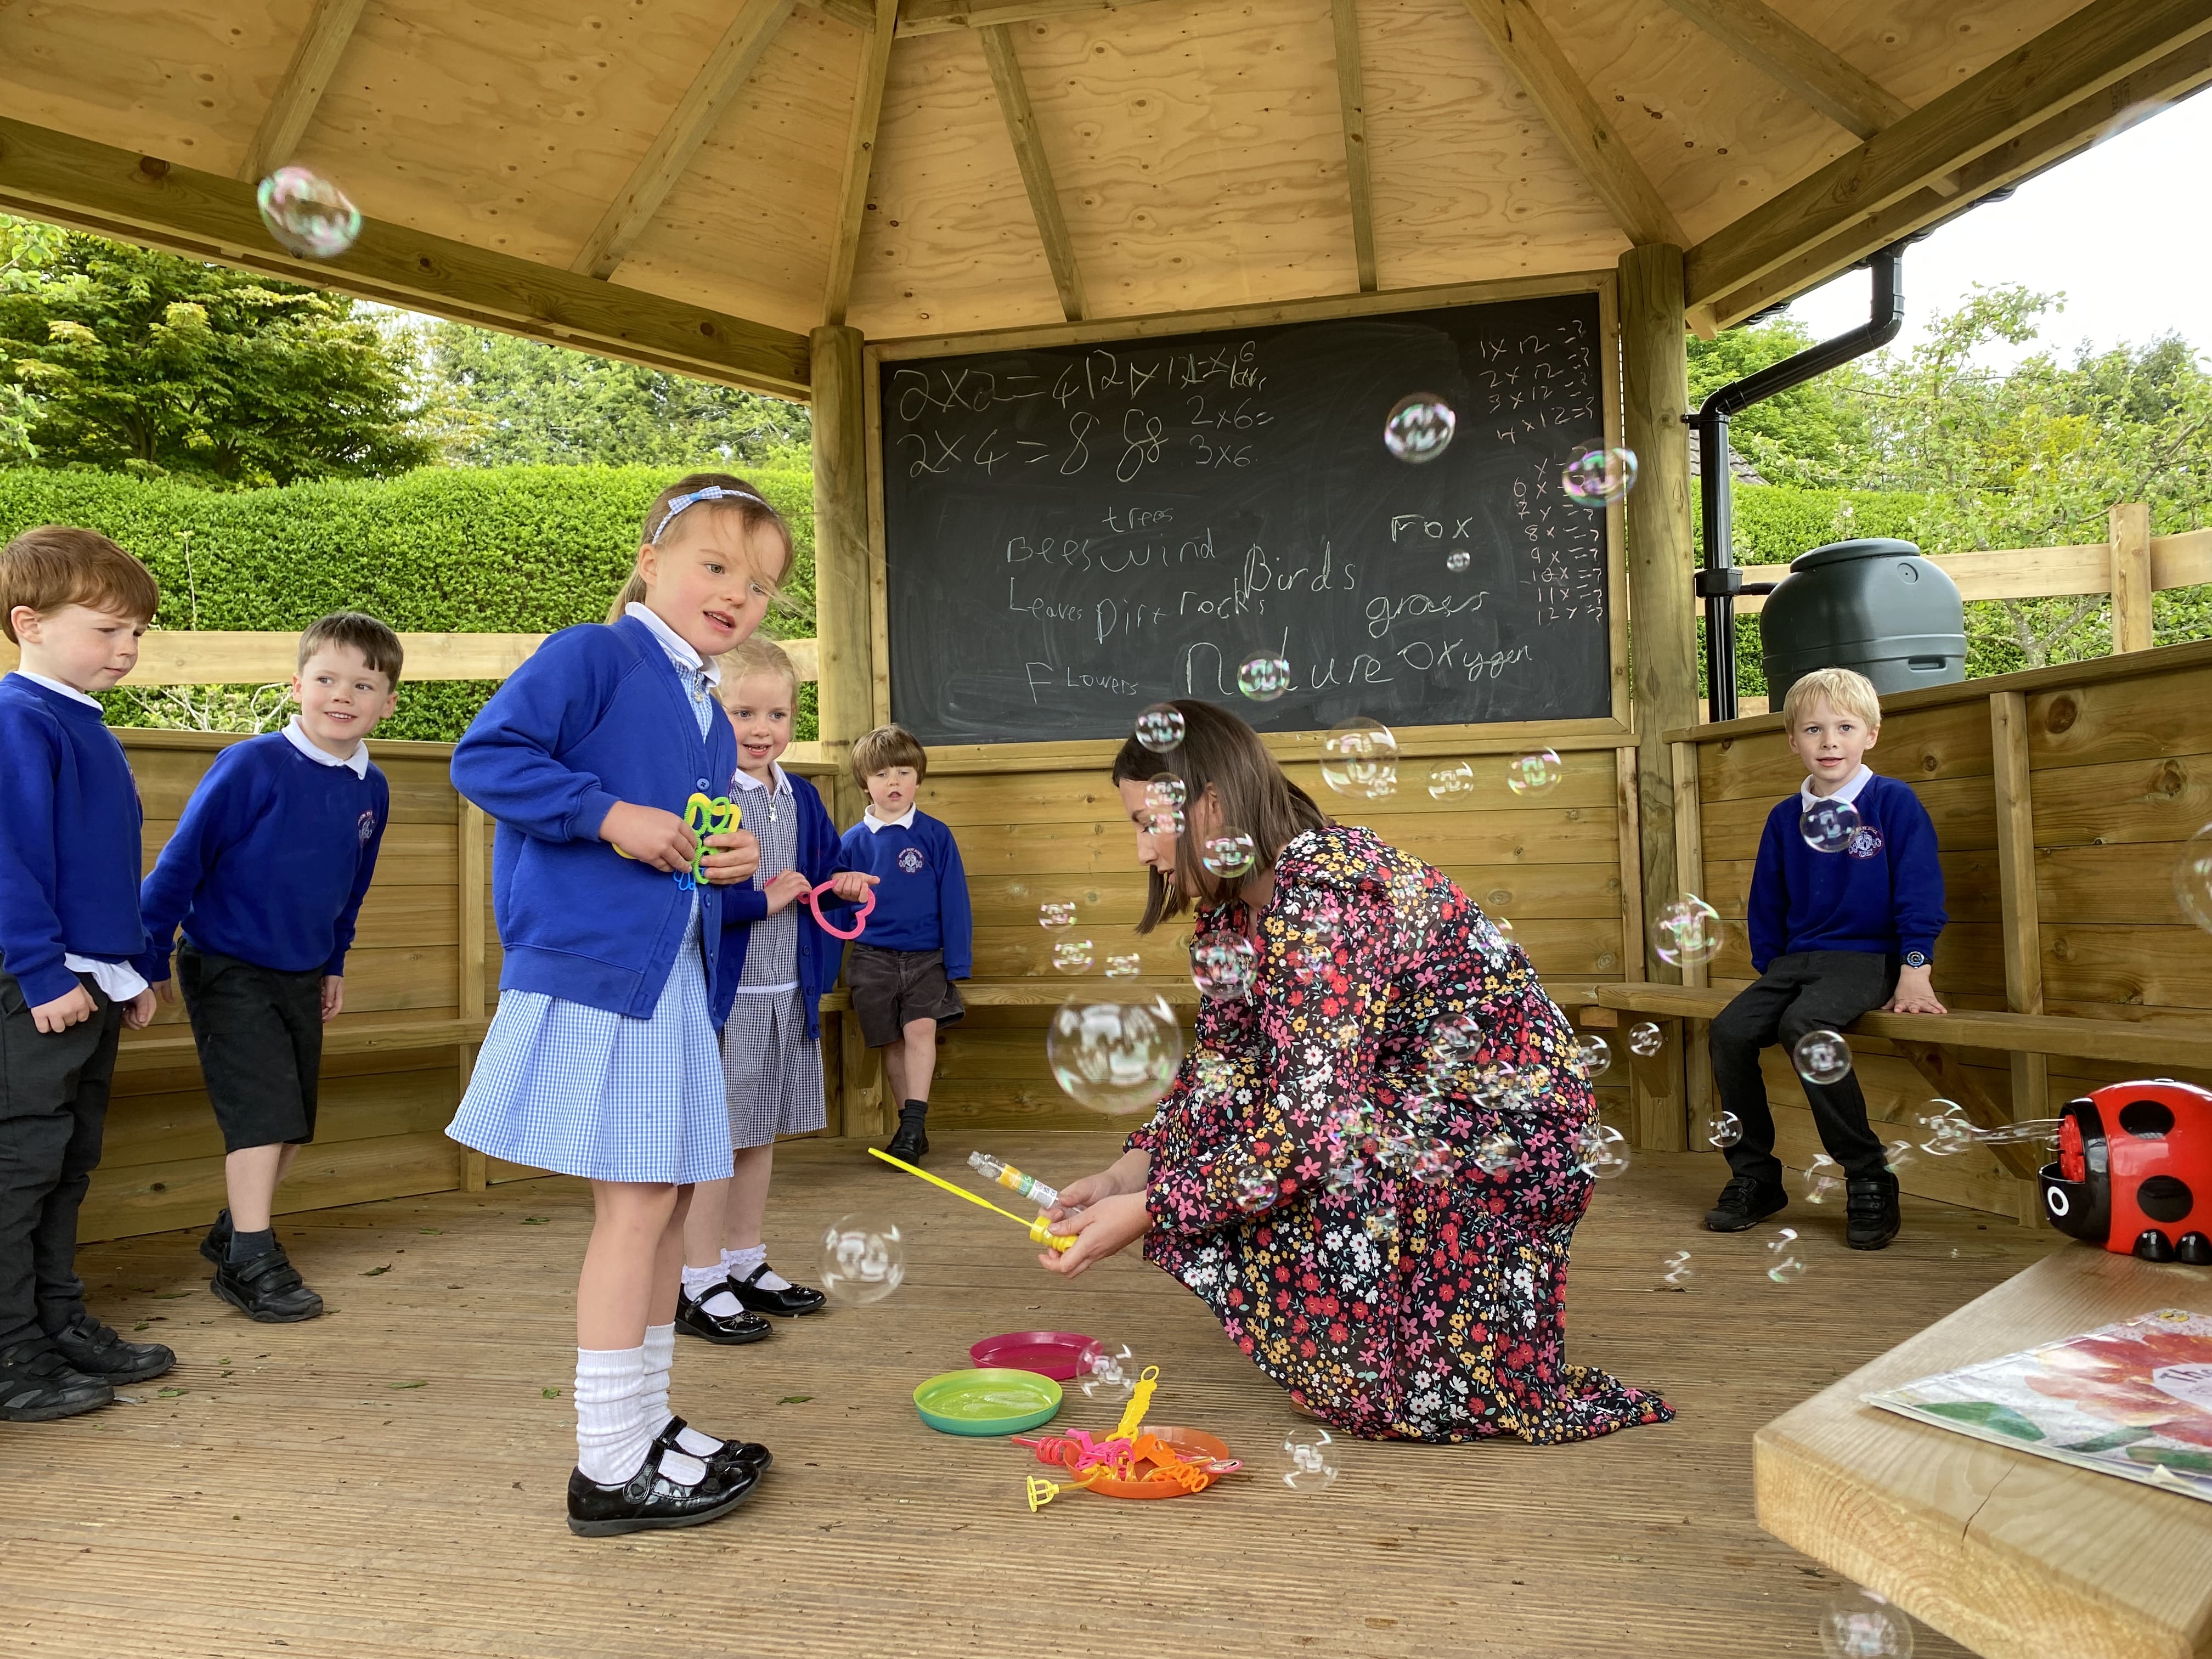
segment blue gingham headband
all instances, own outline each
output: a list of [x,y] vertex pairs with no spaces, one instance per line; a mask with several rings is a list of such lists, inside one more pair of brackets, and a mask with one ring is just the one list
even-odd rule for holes
[[750,490],[710,484],[698,490],[674,497],[668,504],[665,515],[648,538],[649,544],[657,545],[667,528],[680,514],[693,505],[704,501],[749,500],[765,506],[764,499]]

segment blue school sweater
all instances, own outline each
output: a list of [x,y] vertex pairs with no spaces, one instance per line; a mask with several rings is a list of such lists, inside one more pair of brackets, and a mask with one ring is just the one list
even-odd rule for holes
[[[609,810],[623,801],[683,813],[690,794],[732,795],[738,752],[729,720],[716,715],[702,739],[679,672],[645,624],[626,617],[611,625],[586,624],[553,634],[496,692],[456,747],[451,769],[456,788],[496,819],[492,896],[504,954],[500,988],[537,992],[637,1018],[651,1018],[689,925],[694,897],[667,872],[622,856],[597,834]],[[724,889],[701,882],[698,894],[710,1001],[717,1024],[726,1015],[731,989],[718,975]]]
[[253,738],[224,750],[201,781],[140,893],[151,947],[140,969],[150,981],[167,978],[177,927],[195,946],[282,972],[342,975],[361,903],[371,880],[389,813],[389,786],[373,764],[359,777],[349,765],[323,765],[304,754],[282,732]]
[[1877,775],[1869,777],[1853,802],[1863,824],[1847,850],[1824,854],[1808,846],[1800,831],[1802,797],[1795,794],[1772,808],[1763,830],[1747,904],[1753,969],[1763,974],[1777,956],[1818,951],[1858,951],[1899,956],[1911,966],[1931,962],[1936,941],[1947,920],[1935,831],[1928,813],[1908,785]]
[[16,979],[26,1002],[36,1007],[80,988],[77,975],[64,963],[65,952],[107,962],[133,961],[144,952],[147,942],[138,905],[143,815],[137,791],[121,744],[104,726],[102,710],[52,691],[17,673],[0,678],[0,967]]
[[[845,941],[825,932],[815,920],[811,905],[799,900],[797,971],[810,1037],[819,1039],[818,1005],[821,994],[835,984],[841,969]],[[805,779],[786,772],[797,815],[797,843],[794,865],[817,888],[835,872],[839,847],[837,831],[815,787]],[[719,981],[734,995],[748,953],[752,926],[768,915],[766,892],[749,884],[725,891]],[[744,805],[765,801],[765,794],[750,791],[732,796]],[[848,913],[856,908],[824,893],[821,902]],[[849,914],[838,925],[850,926]]]
[[872,829],[866,819],[844,834],[836,867],[877,875],[876,904],[859,942],[877,948],[905,951],[942,951],[948,980],[969,978],[972,964],[972,924],[969,894],[958,849],[951,831],[941,822],[915,809],[908,826],[892,824]]

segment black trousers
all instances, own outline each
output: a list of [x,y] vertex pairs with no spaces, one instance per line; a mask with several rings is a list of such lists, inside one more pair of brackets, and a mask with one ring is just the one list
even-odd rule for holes
[[[1778,957],[1759,979],[1738,994],[1711,1024],[1709,1042],[1716,1085],[1723,1106],[1741,1121],[1741,1139],[1724,1151],[1733,1173],[1778,1185],[1784,1171],[1773,1152],[1775,1128],[1759,1057],[1761,1048],[1778,1042],[1790,1052],[1806,1034],[1823,1028],[1838,1030],[1893,995],[1900,968],[1897,959],[1863,952],[1817,951]],[[1803,1084],[1822,1144],[1848,1178],[1878,1175],[1886,1169],[1884,1144],[1869,1126],[1865,1099],[1855,1071],[1832,1085]]]
[[121,1008],[100,992],[88,975],[78,977],[99,1010],[93,1018],[54,1034],[40,1032],[15,978],[0,967],[0,1348],[65,1328],[83,1309],[83,1286],[74,1269],[78,1212],[100,1157],[121,1024]]
[[189,1015],[204,1081],[228,1152],[280,1143],[307,1143],[314,1138],[323,1035],[319,970],[286,973],[198,948],[186,940],[176,952],[176,975]]

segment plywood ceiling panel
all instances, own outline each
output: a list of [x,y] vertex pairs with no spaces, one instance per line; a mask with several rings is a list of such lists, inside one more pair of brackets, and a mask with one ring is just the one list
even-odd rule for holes
[[1946,0],[1946,3],[1899,3],[1894,0],[1872,7],[1856,0],[1769,0],[1778,9],[1911,106],[1919,107],[2080,9],[2086,0]]

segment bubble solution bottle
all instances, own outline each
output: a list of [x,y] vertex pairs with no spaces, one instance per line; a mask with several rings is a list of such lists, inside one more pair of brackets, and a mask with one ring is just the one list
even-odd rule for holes
[[969,1161],[971,1168],[1000,1185],[1030,1200],[1042,1210],[1050,1209],[1060,1200],[1057,1190],[1037,1181],[1000,1159],[979,1151],[971,1152]]

